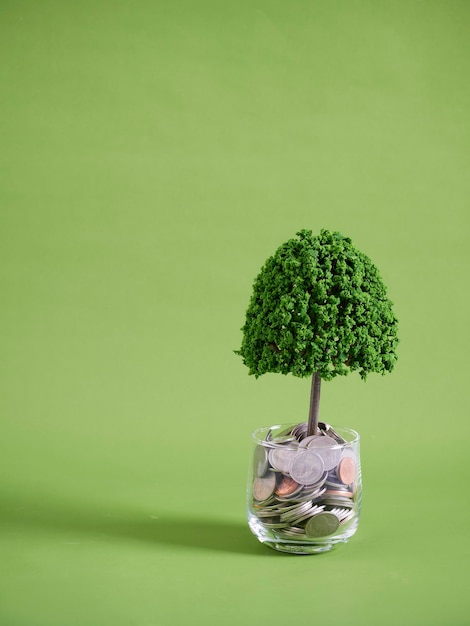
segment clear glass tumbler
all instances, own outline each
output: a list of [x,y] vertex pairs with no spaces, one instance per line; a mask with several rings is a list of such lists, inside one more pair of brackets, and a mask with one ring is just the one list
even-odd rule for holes
[[347,541],[357,530],[360,512],[362,487],[358,433],[350,429],[333,426],[320,422],[317,435],[307,436],[307,423],[278,425],[256,429],[251,437],[253,441],[247,492],[248,520],[251,531],[263,543],[276,550],[298,554],[312,554],[328,551],[338,543]]

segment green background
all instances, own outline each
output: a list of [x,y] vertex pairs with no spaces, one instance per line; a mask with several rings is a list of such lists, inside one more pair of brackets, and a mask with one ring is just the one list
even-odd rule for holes
[[[464,1],[165,1],[81,0],[77,2],[4,0],[0,5],[1,111],[1,479],[1,577],[0,622],[4,626],[170,626],[184,624],[396,624],[417,625],[468,624],[469,503],[468,297],[469,225],[469,3]],[[306,419],[310,380],[271,374],[255,380],[232,351],[238,347],[253,280],[267,257],[300,228],[340,230],[379,267],[400,322],[399,361],[391,376],[371,375],[365,385],[356,374],[322,385],[321,419],[361,432],[364,496],[359,532],[348,544],[321,556],[297,557],[269,551],[249,533],[245,517],[245,485],[252,429],[269,424]]]

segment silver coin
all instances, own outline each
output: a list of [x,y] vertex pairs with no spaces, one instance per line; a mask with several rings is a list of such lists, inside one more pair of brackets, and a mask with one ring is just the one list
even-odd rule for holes
[[274,437],[271,439],[271,443],[276,444],[281,444],[288,443],[296,441],[296,440],[295,436],[291,435],[287,435],[283,436],[278,436]]
[[328,424],[323,422],[319,422],[318,425],[320,429],[324,434],[328,435],[334,439],[340,444],[344,444],[348,442],[342,437]]
[[289,507],[289,510],[284,512],[281,516],[281,519],[285,519],[292,515],[300,514],[305,512],[310,509],[312,505],[311,504],[310,502],[306,502],[302,503],[297,503],[293,506]]
[[252,512],[256,515],[266,516],[275,514],[275,512],[270,512],[269,507],[272,501],[269,497],[266,501],[266,507],[263,502],[258,502],[254,498],[250,508]]
[[298,543],[302,545],[308,539],[305,533],[299,534],[295,534],[287,532],[284,530],[279,530],[281,531],[276,531],[276,534],[278,534],[280,539],[284,539],[288,540],[290,544],[294,544]]
[[276,437],[289,436],[292,434],[292,426],[289,426],[281,430],[275,435]]
[[309,501],[300,505],[294,509],[288,512],[281,515],[280,517],[281,521],[290,522],[305,514],[312,508],[312,505]]
[[350,509],[354,508],[354,503],[350,501],[346,501],[346,499],[342,500],[338,498],[322,498],[320,502],[324,504],[332,507],[337,506],[344,508],[348,508]]
[[336,507],[337,508],[333,508],[329,511],[337,516],[340,522],[340,524],[345,523],[351,519],[355,516],[355,511],[351,509]]
[[353,510],[351,510],[347,516],[343,517],[340,521],[340,525],[344,525],[346,524],[353,519],[354,519],[355,515],[355,511]]
[[281,512],[289,512],[295,510],[299,507],[306,505],[310,506],[311,504],[311,500],[309,499],[296,499],[287,504],[287,502],[284,504],[289,505]]
[[298,534],[296,535],[304,534],[305,532],[304,528],[291,525],[285,529],[287,530],[293,534]]
[[298,500],[298,493],[299,495],[302,489],[302,485],[300,485],[299,489],[298,489],[290,495],[286,496],[277,496],[277,500],[278,499],[280,503],[285,503],[294,502]]
[[254,473],[256,477],[262,477],[265,473],[267,469],[268,465],[268,457],[267,450],[261,445],[256,445],[254,452],[253,463]]
[[316,483],[322,478],[324,471],[324,462],[321,456],[311,449],[306,449],[308,450],[298,452],[292,460],[289,468],[289,472],[293,479],[300,484],[305,485],[311,485]]
[[331,485],[326,491],[326,497],[330,496],[334,497],[338,497],[353,498],[353,492],[346,487],[345,485],[343,489],[333,488]]
[[292,428],[291,433],[293,435],[297,438],[295,439],[301,440],[307,435],[308,427],[308,426],[307,422],[303,422],[296,425],[296,426]]
[[331,535],[338,529],[339,523],[337,516],[329,512],[322,512],[322,513],[315,515],[309,519],[305,527],[305,531],[308,537],[314,538],[315,537],[322,537]]
[[315,506],[305,514],[302,516],[294,519],[292,523],[298,524],[310,518],[323,512],[325,507],[321,506]]
[[327,472],[329,473],[326,479],[326,483],[327,485],[331,485],[333,487],[340,487],[344,488],[344,485],[338,477],[335,470]]
[[284,512],[283,510],[279,509],[274,509],[270,510],[263,510],[259,512],[257,512],[258,517],[268,518],[274,516],[280,517]]
[[314,449],[316,453],[322,457],[324,464],[326,470],[331,470],[337,466],[341,458],[341,450],[336,441],[327,435],[315,436],[308,444],[308,449]]
[[[259,508],[263,508],[267,506],[270,506],[276,502],[276,497],[275,499],[273,492],[272,494],[263,500],[260,500],[253,505]],[[274,480],[276,480],[274,472],[270,472],[265,476],[262,477],[264,478],[268,478],[271,474],[274,476]],[[257,480],[259,479],[254,479]]]
[[305,501],[309,500],[312,501],[316,501],[321,498],[324,493],[326,489],[327,488],[321,487],[319,488],[314,490],[310,492],[304,494],[300,493],[296,496],[296,500],[300,502],[301,501]]
[[282,513],[287,512],[295,510],[302,506],[305,503],[297,502],[296,503],[288,505],[283,506],[282,509]]
[[277,509],[272,511],[271,514],[275,514],[279,516],[285,515],[284,514],[289,512],[290,509],[285,509],[279,508]]
[[293,527],[291,526],[282,530],[282,535],[284,536],[298,538],[306,538],[305,531],[303,528],[297,527]]
[[285,523],[279,523],[272,522],[274,523],[263,521],[262,523],[265,528],[270,529],[278,529],[283,528],[285,527]]
[[285,502],[287,503],[279,502],[276,498],[276,502],[269,507],[266,507],[269,509],[275,511],[273,510],[281,511],[283,512],[291,509],[296,507],[300,503],[294,502]]
[[318,435],[313,435],[303,438],[302,440],[299,444],[299,448],[307,448],[310,442],[315,440],[315,439],[319,437]]
[[325,497],[342,498],[344,498],[350,500],[354,499],[354,495],[355,495],[352,491],[348,490],[341,490],[334,488],[331,486],[326,486],[327,488],[326,487]]
[[266,501],[272,494],[274,490],[276,482],[275,474],[271,473],[268,473],[267,476],[262,478],[258,477],[254,479],[253,486],[253,494],[254,498],[260,502]]
[[272,448],[269,452],[269,461],[273,469],[280,471],[283,473],[288,474],[290,465],[292,460],[297,453],[297,447],[287,446],[283,446]]
[[324,494],[326,490],[326,487],[322,485],[319,486],[314,489],[310,489],[298,495],[302,495],[305,498],[310,498],[311,500],[315,500]]
[[325,482],[327,477],[327,472],[325,471],[319,479],[314,483],[304,486],[305,491],[313,489],[316,489],[324,485]]
[[331,509],[330,512],[336,515],[341,523],[342,522],[347,518],[351,518],[353,517],[355,513],[350,509],[338,507]]

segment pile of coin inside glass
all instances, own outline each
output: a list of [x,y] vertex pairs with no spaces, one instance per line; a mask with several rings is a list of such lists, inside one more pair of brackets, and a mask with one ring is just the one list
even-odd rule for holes
[[274,435],[268,430],[266,440],[256,446],[254,452],[251,512],[266,531],[274,531],[277,538],[305,540],[313,540],[338,533],[353,520],[358,512],[358,460],[352,448],[347,446],[345,440],[327,424],[321,422],[316,435],[307,436],[307,423],[302,423]]

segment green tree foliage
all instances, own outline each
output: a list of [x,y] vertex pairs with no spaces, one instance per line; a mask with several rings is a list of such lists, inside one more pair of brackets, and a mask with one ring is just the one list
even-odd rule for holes
[[364,380],[369,372],[385,373],[392,370],[396,361],[397,321],[378,270],[368,257],[357,249],[348,238],[339,233],[325,230],[315,237],[310,230],[302,230],[285,243],[268,259],[255,281],[243,331],[242,347],[236,353],[241,355],[251,374],[257,377],[268,372],[290,373],[301,378],[316,373],[325,381],[356,370]]

